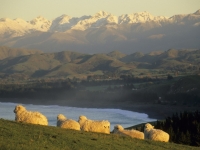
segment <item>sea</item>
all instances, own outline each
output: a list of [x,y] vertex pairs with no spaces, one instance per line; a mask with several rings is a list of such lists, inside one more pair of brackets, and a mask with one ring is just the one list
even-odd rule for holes
[[[25,106],[27,110],[32,111],[36,111],[40,112],[47,117],[49,124],[49,126],[56,126],[57,120],[57,114],[61,114],[65,115],[68,119],[72,119],[78,121],[79,116],[82,115],[86,116],[88,119],[95,120],[108,120],[111,124],[110,129],[113,130],[115,125],[119,124],[123,126],[125,128],[133,126],[138,124],[143,123],[154,121],[158,120],[157,119],[153,119],[148,117],[148,115],[144,113],[140,113],[126,110],[119,109],[115,109],[91,108],[86,108],[70,107],[66,106],[50,105],[42,105],[24,104],[20,104],[24,106]],[[16,105],[19,105],[15,103],[0,102],[0,118],[10,120],[15,120],[15,114],[13,111]]]

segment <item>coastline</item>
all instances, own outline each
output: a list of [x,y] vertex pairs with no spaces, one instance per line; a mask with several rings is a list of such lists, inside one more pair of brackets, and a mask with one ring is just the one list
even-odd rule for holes
[[1,97],[0,102],[6,102],[26,104],[43,105],[52,105],[67,106],[71,107],[90,108],[105,108],[118,109],[127,110],[140,113],[144,113],[148,115],[148,117],[152,119],[163,120],[167,117],[169,117],[173,114],[177,112],[179,113],[185,111],[194,111],[199,109],[199,107],[191,106],[190,107],[186,106],[168,105],[164,105],[152,103],[138,103],[140,102],[135,103],[129,102],[113,101],[107,102],[103,101],[99,102],[95,101],[91,102],[92,101],[85,101],[67,100],[59,100],[55,101],[49,100],[45,100],[25,99],[10,99],[2,98]]

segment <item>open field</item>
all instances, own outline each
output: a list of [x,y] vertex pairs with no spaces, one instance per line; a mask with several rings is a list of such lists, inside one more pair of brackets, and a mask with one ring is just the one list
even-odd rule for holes
[[179,150],[187,150],[191,149],[196,150],[200,148],[196,147],[192,147],[178,144],[170,143],[157,142],[146,140],[132,139],[128,137],[123,137],[116,135],[110,134],[110,135],[95,133],[78,131],[68,130],[50,126],[45,126],[33,125],[21,123],[17,123],[17,122],[0,119],[0,150],[4,150],[8,149],[11,150],[23,150],[30,149],[28,150],[38,149],[42,150],[44,149],[55,150],[59,149],[72,150],[87,150],[92,149],[99,150],[97,149],[113,150],[111,149],[120,150],[124,149],[139,150],[153,149],[160,150],[168,149]]

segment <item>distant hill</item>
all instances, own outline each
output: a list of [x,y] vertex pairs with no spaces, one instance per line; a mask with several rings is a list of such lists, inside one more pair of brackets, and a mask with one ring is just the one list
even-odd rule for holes
[[180,79],[171,86],[169,92],[167,92],[171,94],[182,93],[188,93],[186,94],[192,93],[198,95],[196,96],[200,96],[200,76],[198,75],[195,75],[191,76],[187,76]]
[[101,75],[101,72],[106,71],[115,71],[120,68],[123,67],[127,69],[128,70],[135,67],[134,65],[127,65],[124,63],[115,58],[109,56],[105,54],[97,54],[91,55],[87,54],[83,54],[75,52],[67,51],[62,51],[64,52],[50,53],[38,53],[30,55],[17,56],[13,58],[14,57],[9,57],[0,61],[0,72],[9,74],[18,73],[26,74],[26,75],[34,77],[51,76],[72,76],[72,75],[76,76],[90,74],[97,74],[94,72],[99,72]]
[[124,54],[119,51],[113,51],[107,54],[107,55],[113,58],[120,59],[126,56],[126,54]]
[[114,51],[106,54],[86,54],[75,52],[69,51],[65,51],[53,53],[43,53],[39,51],[35,51],[20,49],[14,49],[3,47],[2,53],[8,55],[1,55],[2,59],[0,61],[0,75],[7,75],[18,74],[25,75],[29,77],[74,77],[85,78],[89,75],[103,75],[106,73],[110,72],[113,74],[132,74],[134,71],[137,75],[144,74],[144,72],[151,72],[150,70],[162,70],[169,71],[177,74],[181,72],[183,73],[189,71],[194,72],[194,71],[198,72],[200,67],[199,68],[200,60],[200,50],[183,50],[171,49],[164,52],[152,53],[145,54],[140,52],[138,52],[128,55],[126,55],[118,51]]
[[20,48],[11,48],[4,46],[0,46],[0,60],[10,57],[13,57],[11,58],[15,57],[34,54],[39,54],[43,53],[42,51],[38,50],[31,50]]

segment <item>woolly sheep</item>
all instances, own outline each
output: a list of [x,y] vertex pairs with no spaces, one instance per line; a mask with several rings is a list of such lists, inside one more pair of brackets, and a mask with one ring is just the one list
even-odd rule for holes
[[57,117],[57,127],[59,127],[69,129],[76,130],[80,130],[80,124],[76,121],[71,119],[67,119],[63,114],[59,114]]
[[128,130],[124,129],[121,125],[116,125],[114,128],[114,132],[113,130],[114,134],[118,134],[124,136],[129,136],[133,138],[144,139],[144,133],[133,129],[132,130]]
[[48,121],[46,117],[42,114],[38,112],[35,112],[27,111],[25,107],[21,105],[17,105],[14,110],[15,116],[15,121],[20,122],[22,122],[34,124],[44,125],[48,125]]
[[78,121],[80,125],[81,129],[81,130],[86,131],[96,132],[110,134],[110,122],[106,120],[99,121],[93,120],[86,119],[88,118],[85,116],[80,116],[79,119],[79,121]]
[[159,129],[154,129],[154,126],[150,125],[152,124],[147,123],[146,125],[145,123],[144,132],[145,139],[151,139],[149,140],[159,141],[168,142],[169,140],[169,134]]

